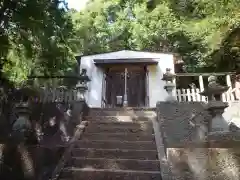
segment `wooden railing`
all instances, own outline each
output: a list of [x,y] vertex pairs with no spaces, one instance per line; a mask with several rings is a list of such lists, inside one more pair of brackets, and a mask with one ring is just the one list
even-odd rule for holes
[[185,102],[198,101],[196,102],[201,101],[205,102],[207,101],[207,97],[203,96],[200,95],[199,92],[200,94],[200,89],[196,88],[197,89],[176,89],[176,97],[179,102]]
[[[182,78],[191,77],[198,77],[198,83],[196,84],[198,88],[188,88],[176,89],[174,93],[176,97],[176,99],[180,102],[185,102],[196,101],[201,102],[199,101],[206,102],[208,101],[208,98],[199,94],[200,92],[204,91],[204,89],[207,85],[205,80],[205,84],[204,85],[203,77],[208,78],[208,77],[213,75],[217,77],[221,76],[224,77],[225,81],[225,85],[229,87],[229,89],[227,92],[223,93],[221,97],[223,102],[231,102],[236,101],[236,94],[235,96],[236,90],[237,89],[233,88],[234,80],[232,83],[232,77],[234,77],[235,73],[231,72],[223,72],[221,73],[176,73],[176,77],[179,79],[183,79],[183,82],[187,82]],[[191,84],[190,80],[188,83]],[[181,82],[180,80],[180,86],[182,81]],[[174,81],[177,83],[179,82]],[[179,85],[179,84],[175,84],[178,85]]]
[[233,89],[230,88],[228,91],[222,94],[222,101],[225,102],[232,102],[238,100],[236,99],[236,95],[235,92],[236,94],[236,89],[235,88]]
[[77,91],[79,90],[73,89],[62,90],[58,89],[46,89],[42,91],[41,90],[40,96],[36,97],[30,97],[32,98],[31,100],[35,102],[43,103],[56,102],[64,102],[68,103],[76,101],[83,100],[84,98],[84,93],[82,92]]

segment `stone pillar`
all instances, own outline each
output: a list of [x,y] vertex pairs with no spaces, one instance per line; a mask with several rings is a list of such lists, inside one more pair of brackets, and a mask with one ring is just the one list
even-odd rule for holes
[[[156,139],[157,148],[158,152],[158,156],[160,161],[161,171],[161,175],[163,180],[170,180],[174,179],[174,175],[172,171],[172,166],[168,156],[168,150],[166,147],[167,144],[163,142],[166,138],[167,140],[166,134],[163,132],[161,132],[162,121],[160,117],[160,113],[162,113],[157,110],[158,115],[158,122],[157,124],[154,120],[153,122]],[[163,74],[163,76],[162,80],[166,81],[164,88],[167,91],[168,95],[165,100],[171,103],[176,101],[176,99],[173,95],[174,92],[173,91],[175,87],[174,78],[175,80],[175,75],[172,73],[170,68],[167,68],[166,71],[167,72]],[[157,107],[158,108],[159,108],[160,104],[158,102]]]
[[175,87],[175,84],[173,82],[175,78],[175,76],[172,72],[171,74],[171,69],[169,68],[167,68],[166,71],[165,75],[164,73],[163,76],[162,80],[166,81],[166,83],[164,87],[164,88],[167,92],[168,94],[168,98],[167,96],[166,101],[176,101],[176,97],[173,96],[173,91]]
[[227,123],[222,116],[222,114],[224,111],[224,109],[229,105],[226,103],[221,101],[221,94],[225,92],[230,88],[226,86],[221,86],[221,85],[217,83],[217,78],[214,76],[210,76],[208,79],[208,86],[203,92],[199,93],[204,96],[208,96],[209,101],[207,105],[207,109],[210,113],[212,115],[212,119],[209,119],[209,122],[207,122],[208,129],[208,133],[210,134],[215,132],[224,131],[228,131],[228,125]]
[[206,120],[207,132],[205,141],[207,142],[206,145],[207,145],[206,152],[206,158],[205,165],[206,171],[202,173],[205,180],[213,177],[212,166],[213,159],[212,150],[208,149],[212,147],[211,141],[212,137],[211,135],[215,135],[220,132],[221,133],[224,131],[228,131],[228,125],[224,118],[222,116],[223,111],[224,113],[224,109],[229,105],[226,103],[221,101],[221,97],[222,93],[223,93],[229,89],[229,87],[225,86],[223,86],[217,83],[217,78],[214,76],[210,76],[208,79],[208,85],[206,89],[202,92],[200,94],[204,96],[208,96],[209,101],[206,107],[212,117],[213,118],[207,119]]

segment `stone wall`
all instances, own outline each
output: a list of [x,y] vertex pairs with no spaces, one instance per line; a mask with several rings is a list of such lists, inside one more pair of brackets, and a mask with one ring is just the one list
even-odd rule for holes
[[[212,118],[209,113],[205,108],[206,104],[198,102],[161,102],[157,104],[157,110],[159,126],[162,135],[169,168],[172,175],[172,179],[177,180],[181,179],[184,180],[206,180],[211,179],[224,180],[228,179],[235,180],[239,179],[240,169],[240,153],[238,153],[240,145],[237,140],[240,140],[240,135],[235,132],[220,133],[209,136],[207,136],[207,122]],[[229,111],[229,108],[225,109]]]
[[239,180],[239,175],[240,171],[239,166],[240,165],[239,150],[238,148],[208,148],[186,147],[181,148],[167,148],[168,155],[168,159],[170,163],[170,167],[173,175],[173,179],[180,180],[206,180],[210,179],[219,180]]
[[180,143],[184,141],[192,141],[199,140],[204,138],[206,133],[206,129],[205,128],[207,119],[212,118],[204,108],[204,104],[199,102],[181,102],[183,103],[175,102],[162,102],[157,104],[158,121],[160,126],[161,131],[164,138],[164,142],[166,147],[175,147]]

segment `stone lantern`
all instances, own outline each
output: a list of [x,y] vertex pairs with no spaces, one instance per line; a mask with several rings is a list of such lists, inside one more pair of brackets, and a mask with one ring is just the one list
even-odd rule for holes
[[171,69],[170,68],[166,68],[166,72],[167,73],[163,74],[163,76],[162,80],[166,81],[166,83],[164,87],[164,88],[167,92],[168,94],[168,98],[167,96],[166,101],[176,101],[176,99],[173,95],[173,90],[175,87],[175,83],[174,85],[173,81],[175,77],[175,74],[171,73]]
[[208,85],[206,89],[202,92],[201,91],[200,95],[205,96],[207,96],[209,101],[207,105],[207,109],[210,113],[212,116],[212,120],[211,118],[209,122],[206,122],[208,127],[208,132],[210,133],[222,131],[228,131],[228,125],[227,123],[222,116],[222,114],[224,111],[224,109],[229,105],[226,103],[221,101],[221,94],[225,92],[230,88],[226,86],[223,86],[217,83],[217,78],[214,76],[210,76],[208,79]]
[[17,103],[15,107],[15,112],[18,118],[17,122],[20,118],[21,122],[21,125],[24,125],[26,127],[30,126],[29,121],[30,116],[31,112],[30,106],[29,102],[19,102],[21,103]]
[[15,134],[18,138],[22,138],[24,139],[27,131],[31,129],[30,117],[31,111],[31,105],[29,100],[30,96],[34,94],[35,92],[29,88],[23,88],[18,90],[13,94],[17,97],[18,96],[20,96],[20,99],[16,98],[17,101],[14,110],[17,117],[16,121],[14,123],[12,128],[13,132],[17,132],[17,134]]
[[76,100],[79,101],[83,101],[84,99],[84,95],[85,91],[89,88],[87,88],[87,84],[90,80],[88,76],[87,75],[87,71],[86,69],[82,69],[82,73],[81,71],[79,78],[78,76],[77,78],[79,81],[77,85],[76,84],[77,95]]
[[86,69],[82,69],[80,76],[76,76],[77,80],[78,80],[78,84],[76,86],[75,90],[76,93],[74,97],[74,103],[72,107],[73,107],[72,112],[73,119],[77,121],[76,123],[77,123],[78,125],[81,120],[81,115],[80,115],[84,107],[85,101],[84,93],[88,90],[87,84],[90,80],[90,79],[87,75],[87,71]]
[[56,88],[57,92],[56,90],[57,94],[57,100],[56,98],[55,102],[60,102],[58,103],[63,102],[64,102],[65,98],[65,94],[67,90],[67,87],[65,86],[60,86]]
[[86,85],[81,83],[78,83],[76,86],[76,92],[77,90],[76,99],[75,100],[79,101],[83,101],[84,99],[84,94],[87,89],[88,89]]

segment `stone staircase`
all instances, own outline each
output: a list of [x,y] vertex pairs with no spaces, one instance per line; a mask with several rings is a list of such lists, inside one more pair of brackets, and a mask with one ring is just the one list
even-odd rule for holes
[[58,180],[138,180],[161,180],[160,165],[158,158],[158,152],[156,146],[153,127],[151,118],[157,118],[153,109],[134,109],[130,108],[126,109],[116,108],[114,109],[91,109],[88,115],[83,119],[88,123],[81,137],[75,142],[73,147],[71,150],[71,155],[65,163],[64,167],[59,176]]

